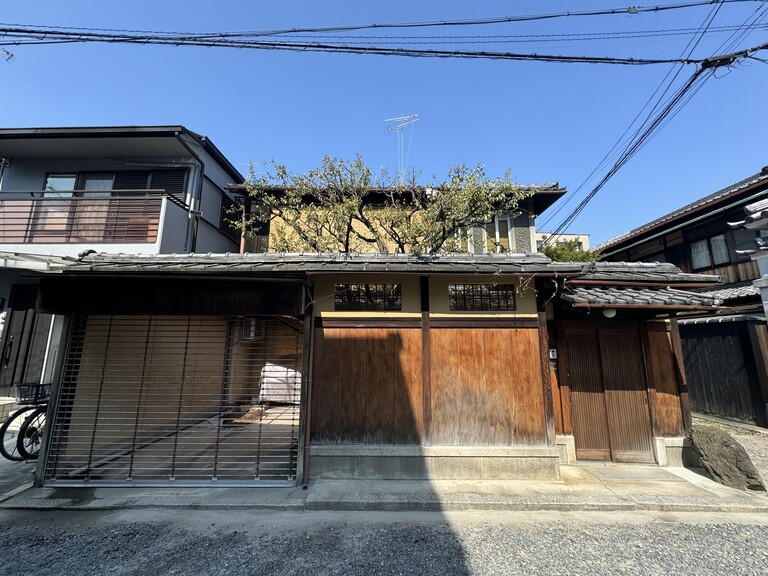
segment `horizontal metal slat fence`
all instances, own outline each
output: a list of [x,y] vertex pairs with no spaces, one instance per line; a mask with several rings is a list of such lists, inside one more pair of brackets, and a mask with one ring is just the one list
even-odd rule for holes
[[221,485],[268,485],[291,483],[295,480],[299,427],[302,336],[300,324],[276,318],[226,318],[210,316],[91,316],[75,317],[58,393],[44,474],[48,484],[138,484],[149,485],[213,483]]

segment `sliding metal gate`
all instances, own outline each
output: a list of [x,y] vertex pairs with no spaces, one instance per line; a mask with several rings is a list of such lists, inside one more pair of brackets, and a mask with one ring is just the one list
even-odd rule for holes
[[293,484],[296,478],[301,398],[302,324],[293,318],[227,318],[211,316],[99,316],[75,316],[56,402],[45,466],[46,484],[118,484],[164,485],[174,484],[260,485]]

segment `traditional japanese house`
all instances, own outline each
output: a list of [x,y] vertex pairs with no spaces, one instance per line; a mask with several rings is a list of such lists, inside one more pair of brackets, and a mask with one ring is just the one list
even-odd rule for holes
[[716,307],[717,301],[689,290],[718,282],[719,276],[686,274],[668,263],[555,263],[542,255],[501,253],[480,255],[282,254],[88,255],[41,279],[37,310],[66,317],[38,480],[47,485],[288,485],[320,478],[437,479],[557,479],[560,463],[583,459],[680,464],[690,416],[675,313]]

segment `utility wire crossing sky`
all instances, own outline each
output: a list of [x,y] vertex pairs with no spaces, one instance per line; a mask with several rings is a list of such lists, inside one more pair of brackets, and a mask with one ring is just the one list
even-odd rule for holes
[[[625,7],[598,7],[582,10],[472,18],[410,19],[372,24],[331,23],[311,26],[265,27],[261,30],[204,32],[159,30],[160,26],[137,26],[129,17],[115,20],[128,26],[118,28],[82,21],[80,25],[60,19],[58,25],[0,23],[0,55],[19,65],[18,51],[68,44],[141,45],[152,51],[156,46],[224,48],[242,50],[305,52],[308,59],[321,58],[308,53],[333,52],[343,59],[345,54],[441,59],[516,61],[553,64],[597,64],[633,67],[665,66],[668,72],[615,144],[578,187],[566,182],[572,192],[545,216],[538,228],[551,223],[602,170],[606,170],[596,185],[556,224],[556,234],[571,228],[597,193],[689,103],[707,80],[731,71],[741,72],[746,62],[767,63],[759,54],[768,48],[768,43],[754,43],[744,46],[748,34],[767,31],[765,0],[718,0]],[[554,50],[537,50],[548,44],[569,48],[619,41],[671,41],[677,38],[689,40],[681,52],[658,49],[662,46],[644,47],[645,54],[616,55],[575,53],[554,54]],[[666,14],[700,13],[703,8],[709,10],[699,27],[692,27],[689,20],[651,29],[648,24]],[[537,46],[536,52],[466,49],[473,46],[515,44],[527,43]],[[754,10],[740,12],[747,17],[722,23],[725,6],[733,8],[753,6]],[[601,32],[577,27],[575,23],[615,21],[619,24]],[[523,34],[501,33],[509,26],[537,26]],[[469,32],[481,28],[497,33],[445,35],[447,29]],[[414,108],[385,111],[379,120],[401,113],[417,112]],[[725,34],[729,37],[719,46],[702,40]],[[686,66],[696,66],[692,75],[683,81],[677,80]],[[394,30],[419,29],[419,35],[391,35]],[[189,21],[182,23],[180,18],[172,20],[181,30],[194,28]],[[205,129],[217,119],[193,120]],[[559,174],[561,162],[550,164],[549,173]],[[700,197],[714,189],[702,189],[690,191]],[[5,10],[7,19],[19,20],[13,10]],[[449,45],[448,49],[422,48],[423,45]],[[419,109],[425,127],[430,115]],[[640,28],[627,25],[642,17]],[[368,36],[350,35],[349,32],[368,31]],[[556,22],[564,22],[571,28],[554,27]],[[476,109],[463,117],[483,115]],[[605,123],[591,126],[603,130],[610,126]],[[582,175],[586,172],[583,161],[578,164]],[[633,222],[623,226],[616,233],[632,227]],[[343,15],[348,20],[354,17],[349,11]],[[94,13],[81,10],[75,16]],[[317,21],[333,17],[329,12]],[[83,125],[103,123],[95,119]],[[434,98],[428,105],[438,108]],[[140,117],[136,124],[149,123]],[[593,143],[588,150],[599,152]],[[524,156],[520,162],[527,163],[531,160]],[[377,69],[390,68],[382,64]]]

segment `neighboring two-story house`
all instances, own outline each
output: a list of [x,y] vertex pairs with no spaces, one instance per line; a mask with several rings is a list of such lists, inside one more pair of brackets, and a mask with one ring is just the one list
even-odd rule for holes
[[180,126],[0,129],[0,314],[5,315],[0,354],[0,396],[13,395],[13,385],[23,382],[36,383],[51,379],[50,372],[44,376],[46,347],[50,340],[51,316],[34,314],[37,280],[33,275],[56,267],[84,251],[146,254],[239,251],[239,234],[226,224],[226,209],[233,202],[224,187],[233,182],[241,182],[244,178],[208,138]]
[[733,227],[729,223],[744,221],[746,206],[757,205],[768,198],[768,166],[756,174],[597,246],[609,261],[650,262],[669,262],[687,272],[723,275],[728,283],[706,293],[723,301],[730,310],[720,314],[679,320],[681,336],[693,410],[768,426],[768,330],[758,287],[752,283],[761,276],[757,264],[749,255],[766,231],[755,226]]

